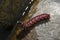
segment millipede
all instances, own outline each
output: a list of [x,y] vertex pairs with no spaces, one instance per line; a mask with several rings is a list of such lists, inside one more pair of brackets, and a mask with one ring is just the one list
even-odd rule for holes
[[45,20],[49,20],[50,18],[50,14],[49,14],[43,13],[45,14],[41,14],[35,17],[34,17],[28,21],[22,24],[23,26],[21,27],[25,28],[28,28],[32,26],[38,22],[44,21]]

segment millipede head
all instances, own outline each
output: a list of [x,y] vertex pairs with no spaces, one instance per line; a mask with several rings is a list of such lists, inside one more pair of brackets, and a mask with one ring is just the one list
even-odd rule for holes
[[44,16],[46,17],[44,18],[50,19],[50,14],[44,13],[43,14],[39,15],[43,17]]

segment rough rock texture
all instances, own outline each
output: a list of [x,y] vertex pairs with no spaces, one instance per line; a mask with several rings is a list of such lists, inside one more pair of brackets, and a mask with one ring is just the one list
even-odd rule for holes
[[51,15],[51,18],[49,22],[47,23],[45,23],[41,25],[41,24],[37,26],[36,27],[36,31],[38,36],[38,40],[60,40],[60,2],[59,4],[60,1],[58,0],[41,0],[43,1],[39,3],[37,7],[37,11],[35,15],[34,13],[34,16],[38,15],[42,13],[47,13]]

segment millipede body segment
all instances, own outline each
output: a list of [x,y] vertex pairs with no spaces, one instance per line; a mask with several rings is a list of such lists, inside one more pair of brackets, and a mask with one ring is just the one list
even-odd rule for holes
[[44,21],[45,20],[49,20],[50,18],[50,14],[43,13],[45,14],[41,14],[35,17],[34,17],[28,21],[24,23],[23,24],[23,28],[28,28],[32,26],[38,22]]

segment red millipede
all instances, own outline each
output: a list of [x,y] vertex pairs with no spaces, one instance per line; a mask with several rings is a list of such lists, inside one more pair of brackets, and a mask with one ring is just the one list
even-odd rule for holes
[[50,18],[50,14],[41,14],[39,15],[35,17],[34,17],[28,21],[24,23],[23,24],[23,28],[28,28],[32,26],[38,22],[44,21],[45,20],[49,20]]

